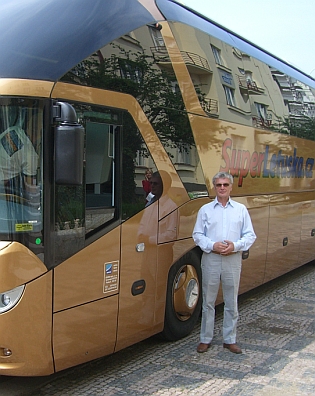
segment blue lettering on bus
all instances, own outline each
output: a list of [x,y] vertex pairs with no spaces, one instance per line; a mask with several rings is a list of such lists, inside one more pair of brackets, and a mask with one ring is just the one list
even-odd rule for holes
[[269,178],[313,178],[314,158],[307,158],[305,162],[304,157],[298,155],[296,147],[291,155],[284,155],[280,149],[277,153],[270,153],[270,149],[269,145],[265,145],[265,151],[259,153],[255,151],[251,154],[249,150],[238,150],[234,149],[232,140],[229,138],[224,141],[222,148],[222,157],[225,163],[225,166],[221,166],[220,170],[229,172],[234,176],[239,178],[238,186],[241,187],[243,184],[243,180],[250,174],[252,178],[258,177]]

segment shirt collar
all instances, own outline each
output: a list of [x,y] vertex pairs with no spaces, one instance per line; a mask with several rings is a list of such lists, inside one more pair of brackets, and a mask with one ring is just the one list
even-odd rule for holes
[[[222,204],[218,201],[217,197],[215,197],[214,202],[214,206],[218,205],[217,204],[222,206]],[[233,208],[233,205],[234,207],[233,202],[229,196],[229,198],[227,204],[228,205],[230,204]]]

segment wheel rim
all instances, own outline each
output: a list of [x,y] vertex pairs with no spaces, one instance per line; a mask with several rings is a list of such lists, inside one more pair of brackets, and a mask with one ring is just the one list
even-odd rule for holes
[[196,269],[191,265],[185,265],[178,271],[174,280],[173,289],[173,304],[174,310],[176,315],[179,320],[184,321],[188,320],[192,315],[197,305],[200,291],[200,287],[197,273]]

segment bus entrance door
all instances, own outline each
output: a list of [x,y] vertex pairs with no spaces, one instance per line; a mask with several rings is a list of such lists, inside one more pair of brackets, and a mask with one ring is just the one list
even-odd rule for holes
[[155,325],[155,318],[157,261],[158,202],[155,202],[136,215],[126,221],[122,225],[122,242],[120,282],[119,309],[117,343],[116,350],[119,350],[127,346],[144,339],[152,335],[152,329]]

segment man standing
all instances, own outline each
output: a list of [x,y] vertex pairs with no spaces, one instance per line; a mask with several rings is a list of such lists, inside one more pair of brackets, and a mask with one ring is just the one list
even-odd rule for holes
[[242,353],[241,349],[236,343],[236,327],[238,316],[238,310],[237,301],[242,261],[241,252],[250,249],[256,238],[249,214],[245,206],[231,199],[230,194],[232,190],[233,178],[229,173],[219,171],[212,180],[216,193],[216,197],[214,201],[205,205],[200,208],[192,235],[195,242],[203,252],[201,263],[202,269],[202,292],[203,296],[202,317],[200,337],[200,342],[197,348],[198,353],[206,352],[210,345],[213,337],[215,313],[215,302],[221,280],[224,303],[223,336],[223,347],[234,353]]

